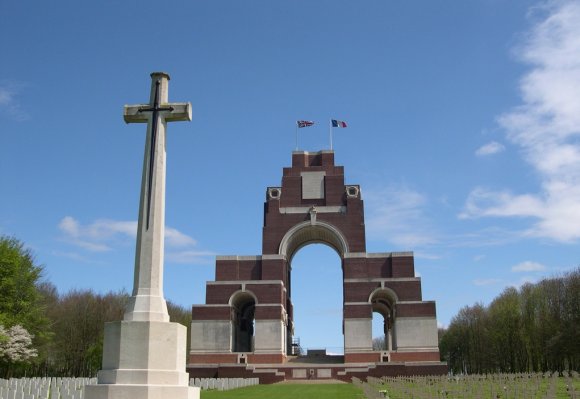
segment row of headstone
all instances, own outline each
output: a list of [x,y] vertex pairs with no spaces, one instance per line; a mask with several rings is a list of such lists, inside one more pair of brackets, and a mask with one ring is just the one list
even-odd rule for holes
[[475,399],[492,398],[533,398],[540,397],[548,399],[555,399],[561,394],[562,386],[561,374],[564,381],[567,398],[580,398],[575,389],[580,375],[574,371],[565,371],[563,372],[498,374],[489,375],[417,376],[386,377],[376,378],[369,376],[366,383],[353,377],[353,384],[361,388],[368,399],[395,397],[411,397],[417,399],[422,399],[466,397]]
[[[60,378],[36,377],[38,378],[0,379],[0,399],[84,399],[84,386],[98,383],[96,378]],[[259,384],[259,378],[196,378],[190,380],[189,385],[201,388],[203,390],[208,390],[213,389],[222,391],[245,387]]]
[[[370,399],[376,399],[389,398],[385,390],[377,391],[376,387],[368,383],[363,383],[360,379],[356,377],[351,378],[352,383],[363,391],[365,398]],[[371,376],[367,378],[372,378]]]
[[192,386],[201,388],[203,390],[209,390],[214,389],[219,391],[223,391],[245,387],[251,386],[259,384],[259,378],[197,378],[191,379],[189,385]]
[[23,378],[6,380],[0,378],[0,399],[83,399],[84,386],[90,384],[96,384],[96,378],[58,378],[38,377],[36,378]]

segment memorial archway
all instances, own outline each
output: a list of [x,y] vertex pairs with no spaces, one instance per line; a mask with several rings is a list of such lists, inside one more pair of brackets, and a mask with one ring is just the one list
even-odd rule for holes
[[[292,167],[284,168],[281,187],[267,187],[262,232],[262,254],[257,256],[217,256],[215,280],[206,283],[206,304],[193,306],[191,340],[190,365],[251,363],[284,364],[291,349],[294,318],[291,282],[291,262],[297,251],[304,246],[313,243],[323,243],[334,249],[339,255],[342,269],[344,356],[345,363],[409,361],[439,361],[434,301],[423,301],[421,293],[421,279],[415,276],[413,254],[409,252],[366,253],[364,209],[360,186],[344,184],[344,167],[334,165],[334,151],[321,151],[316,153],[296,152],[292,153]],[[379,312],[387,322],[385,332],[391,337],[390,350],[374,351],[372,347],[372,312]],[[253,345],[248,345],[247,335],[240,320],[248,320],[252,315],[254,319]]]

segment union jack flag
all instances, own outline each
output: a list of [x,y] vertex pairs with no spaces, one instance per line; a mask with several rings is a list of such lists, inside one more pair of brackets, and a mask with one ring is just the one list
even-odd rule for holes
[[300,128],[309,127],[313,125],[315,123],[312,121],[300,120],[295,123],[297,123],[297,127]]

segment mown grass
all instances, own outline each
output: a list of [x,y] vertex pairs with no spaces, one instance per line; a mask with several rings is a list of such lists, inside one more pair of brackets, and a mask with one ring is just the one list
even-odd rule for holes
[[363,392],[358,388],[351,384],[274,384],[270,385],[260,385],[227,391],[201,391],[201,399],[259,399],[263,398],[290,399],[360,399],[364,398]]
[[258,399],[265,398],[288,399],[361,399],[365,398],[362,388],[372,391],[369,397],[376,397],[379,390],[386,390],[390,399],[426,398],[433,399],[437,398],[448,399],[456,398],[471,399],[541,399],[545,398],[566,399],[577,397],[580,390],[580,379],[576,378],[567,379],[561,378],[544,378],[540,376],[508,375],[490,375],[459,378],[435,377],[406,377],[391,379],[387,382],[377,379],[368,384],[360,382],[356,385],[350,384],[285,384],[261,385],[227,391],[201,391],[201,399]]
[[578,397],[580,390],[580,378],[544,377],[537,375],[511,374],[513,375],[497,375],[458,377],[405,377],[381,379],[370,379],[369,383],[357,383],[362,387],[363,391],[368,393],[371,397],[380,391],[384,391],[390,399],[425,398],[440,398],[451,399],[455,398],[470,399],[542,399],[546,398],[553,399],[567,399]]

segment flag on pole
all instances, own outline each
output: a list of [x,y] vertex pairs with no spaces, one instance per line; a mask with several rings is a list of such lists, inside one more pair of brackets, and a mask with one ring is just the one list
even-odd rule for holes
[[313,125],[314,123],[314,121],[310,121],[300,120],[295,123],[297,123],[297,127],[300,128],[309,127]]
[[309,127],[313,125],[314,125],[315,121],[299,120],[297,121],[296,122],[295,134],[296,138],[296,152],[298,149],[298,129],[300,128]]
[[338,120],[331,120],[331,126],[333,127],[346,128],[347,126],[346,122]]

